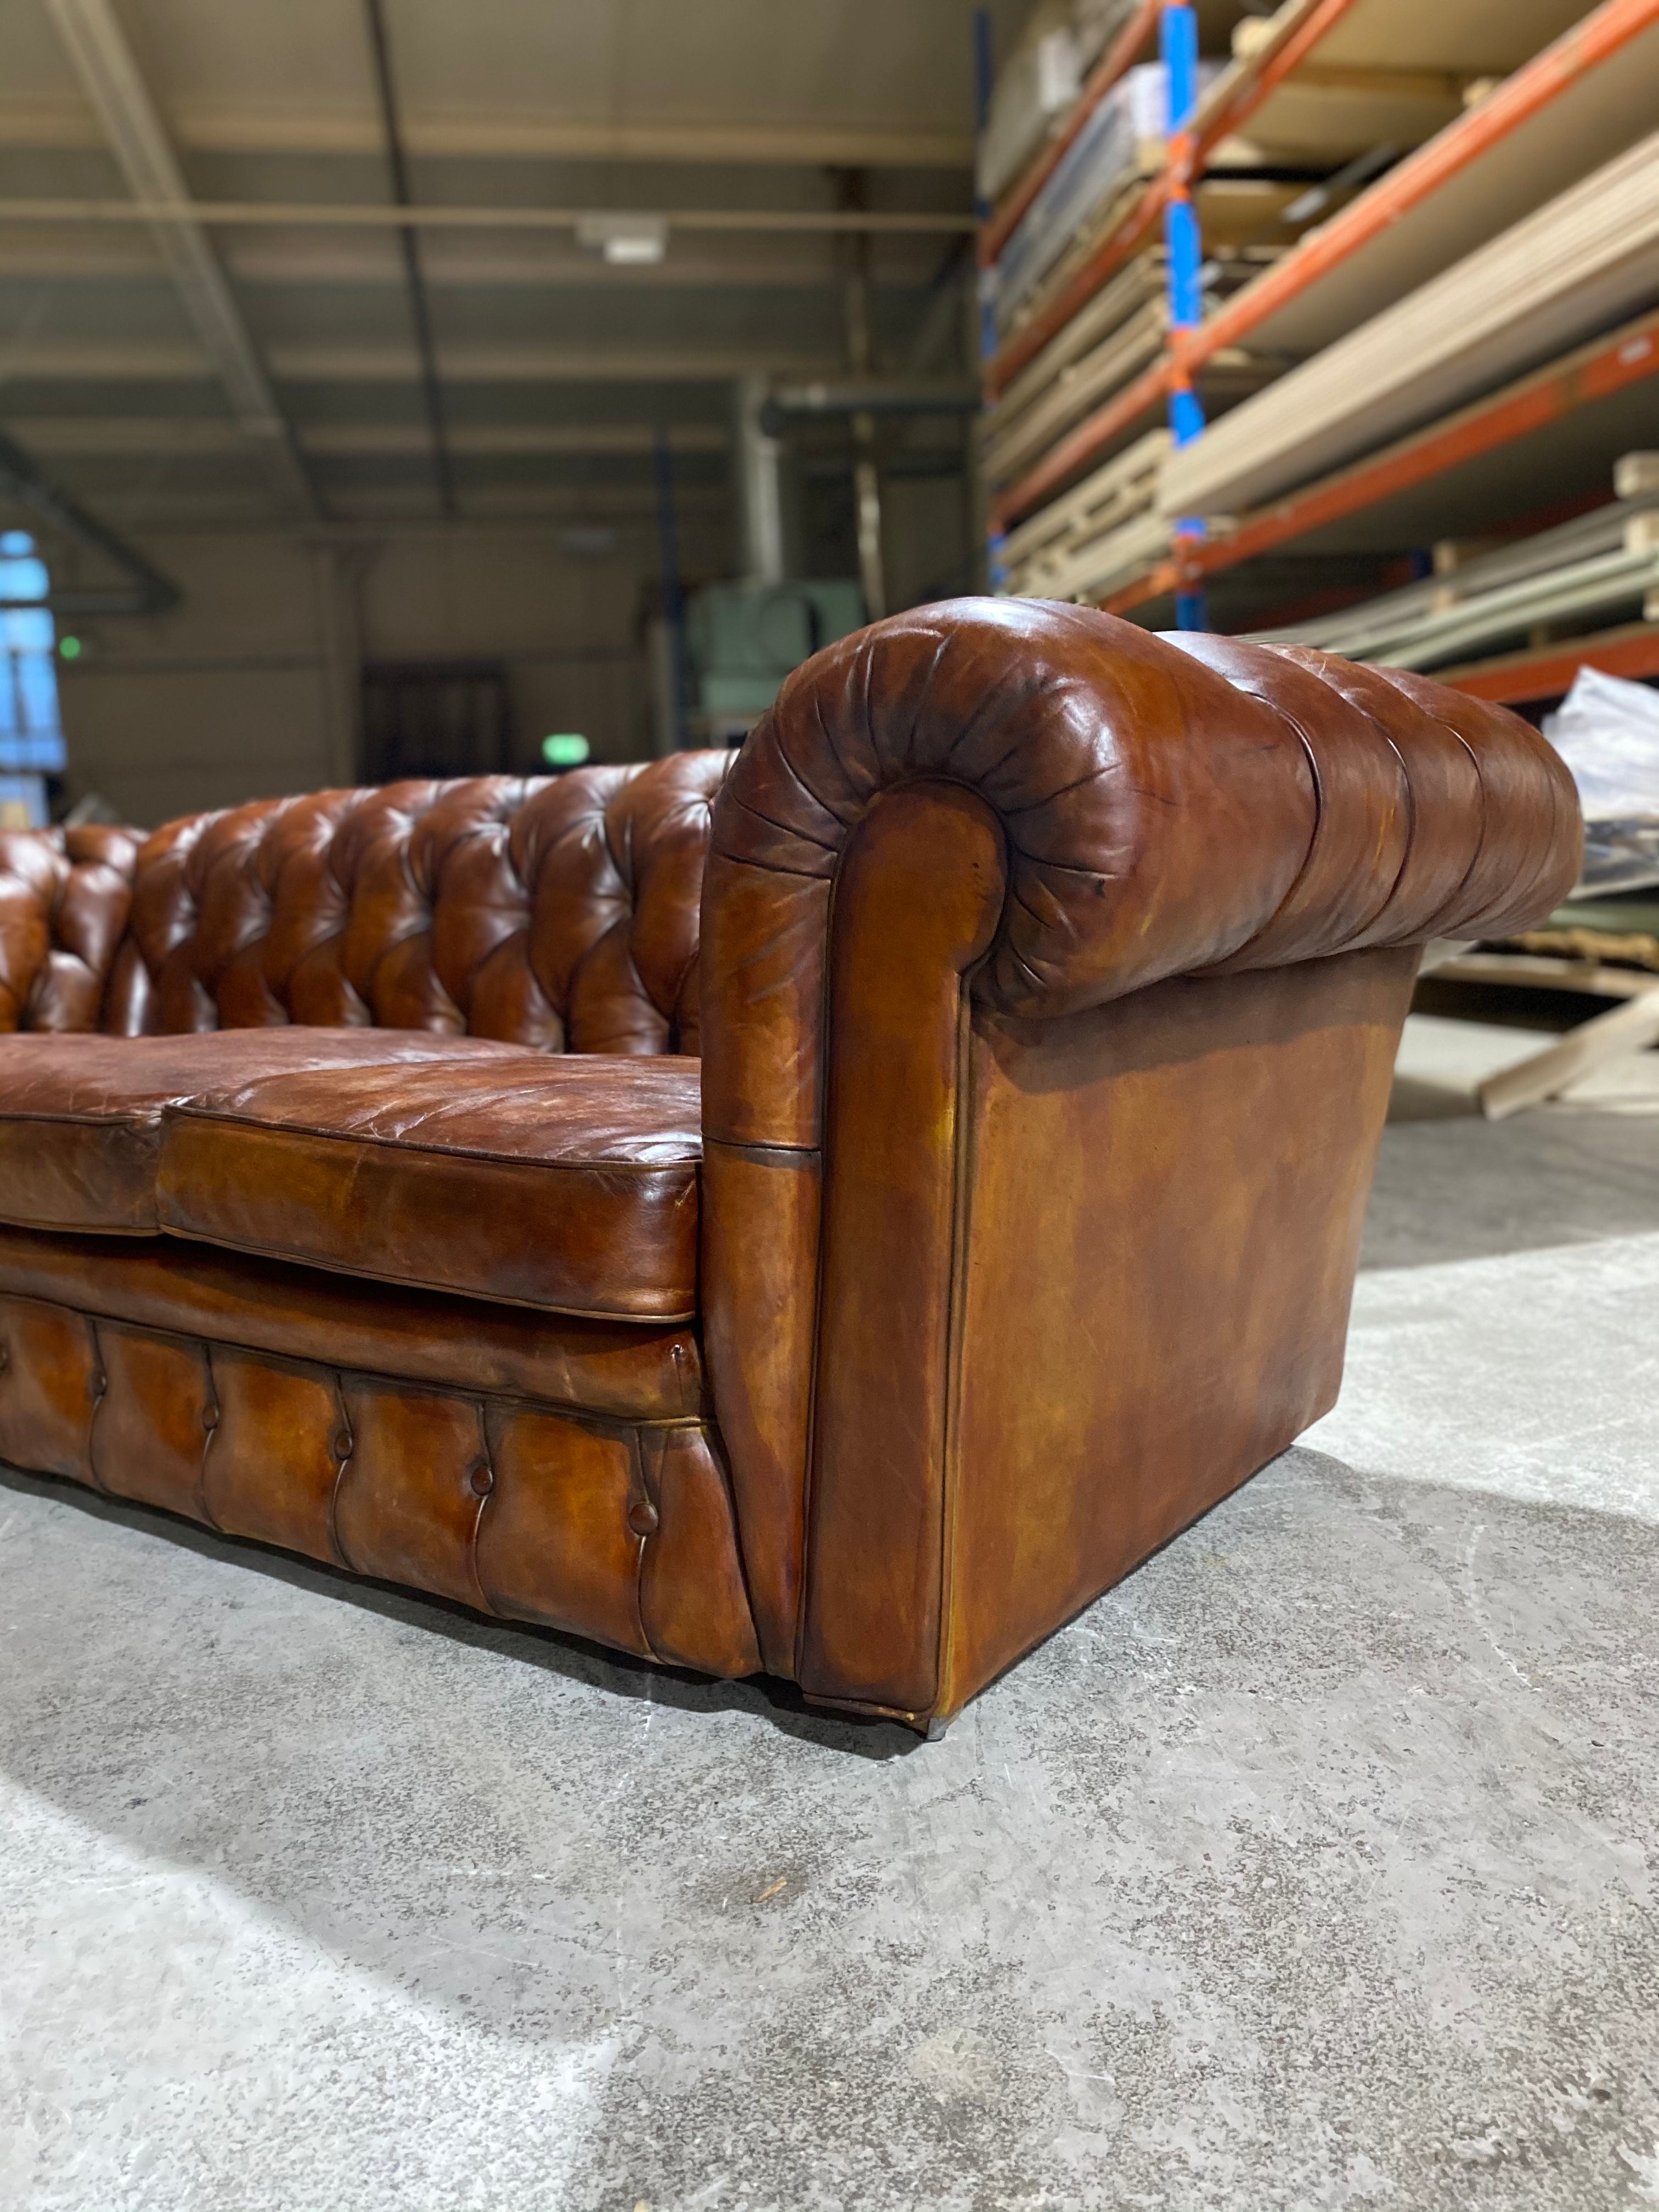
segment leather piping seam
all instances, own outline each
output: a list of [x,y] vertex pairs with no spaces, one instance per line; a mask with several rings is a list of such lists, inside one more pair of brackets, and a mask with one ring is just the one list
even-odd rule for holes
[[[643,1589],[643,1579],[649,1535],[635,1530],[626,1522],[626,1509],[623,1519],[636,1546],[633,1586],[635,1616],[639,1625],[641,1641],[652,1662],[659,1665],[665,1663],[657,1650],[646,1624]],[[646,1472],[645,1441],[636,1431],[630,1440],[630,1458],[639,1498],[647,1502],[660,1516],[660,1468],[659,1473],[657,1498],[653,1499]]]
[[25,1216],[0,1206],[0,1226],[17,1228],[31,1232],[83,1236],[153,1239],[160,1231],[157,1222],[119,1224],[40,1219]]
[[[326,1535],[333,1562],[349,1572],[358,1572],[340,1540],[338,1529],[338,1510],[346,1478],[356,1455],[356,1439],[346,1400],[344,1374],[337,1370],[326,1370],[335,1403],[336,1427],[330,1439],[331,1455],[337,1461],[331,1488]],[[334,1446],[343,1439],[344,1451],[335,1452]]]
[[471,1583],[477,1594],[477,1607],[483,1613],[498,1619],[501,1617],[483,1584],[479,1565],[479,1547],[484,1517],[495,1498],[496,1479],[489,1429],[487,1404],[481,1396],[473,1400],[478,1430],[478,1456],[473,1464],[475,1471],[481,1464],[490,1474],[489,1486],[476,1498],[476,1507],[467,1543],[467,1566]]
[[93,1388],[86,1434],[86,1462],[89,1486],[104,1497],[112,1496],[99,1471],[94,1443],[98,1415],[106,1400],[108,1372],[96,1317],[87,1313],[77,1316],[85,1322],[94,1364],[91,1378]]
[[[592,1173],[678,1176],[695,1175],[701,1161],[701,1137],[696,1150],[676,1159],[655,1163],[602,1158],[578,1160],[550,1160],[480,1148],[422,1141],[412,1144],[407,1138],[370,1132],[343,1131],[291,1121],[266,1121],[248,1115],[195,1104],[167,1109],[164,1119],[198,1120],[276,1138],[303,1136],[322,1142],[342,1145],[372,1145],[415,1156],[428,1155],[496,1164],[536,1172]],[[678,1056],[662,1053],[649,1057],[666,1059]]]
[[211,1427],[205,1425],[195,1492],[197,1514],[203,1523],[220,1534],[224,1533],[208,1502],[207,1482],[209,1460],[219,1432],[222,1416],[212,1363],[213,1346],[210,1339],[191,1340],[191,1348],[198,1352],[203,1364],[206,1386],[204,1412],[211,1407],[216,1415]]
[[509,1296],[494,1290],[459,1288],[456,1285],[406,1275],[394,1278],[335,1261],[319,1261],[314,1253],[305,1253],[276,1245],[250,1243],[164,1222],[160,1224],[161,1234],[185,1241],[307,1267],[326,1274],[337,1273],[393,1288],[414,1288],[524,1310],[556,1314],[571,1318],[618,1322],[646,1327],[688,1324],[700,1318],[697,1306],[677,1307],[668,1311],[643,1313],[617,1309],[559,1305]]
[[966,1289],[976,1130],[972,1112],[971,1058],[972,1015],[971,979],[985,956],[960,978],[953,1111],[953,1177],[945,1380],[939,1616],[932,1713],[952,1689],[954,1575],[961,1484],[961,1393],[966,1321]]
[[[820,1215],[814,1264],[811,1364],[808,1382],[808,1414],[805,1462],[803,1470],[798,1598],[793,1643],[793,1673],[798,1682],[802,1674],[807,1622],[817,1445],[819,1431],[819,1376],[823,1315],[823,1289],[831,1164],[827,1138],[828,1074],[833,1051],[830,1006],[836,916],[844,856],[878,799],[915,784],[934,781],[953,783],[969,791],[991,814],[1004,841],[1005,892],[1012,873],[1006,864],[1009,841],[997,810],[975,788],[959,777],[911,775],[879,787],[860,809],[834,853],[824,929],[824,951],[818,1025],[821,1048],[817,1055],[813,1120],[818,1143],[805,1149],[818,1157],[822,1182]],[[988,958],[1002,931],[1000,916],[984,958]],[[831,755],[841,763],[831,742]]]

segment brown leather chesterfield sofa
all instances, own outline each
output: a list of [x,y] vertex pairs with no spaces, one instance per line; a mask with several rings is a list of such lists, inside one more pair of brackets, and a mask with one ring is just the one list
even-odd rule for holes
[[1576,877],[1581,832],[1572,787],[1547,744],[1518,720],[1411,675],[1205,636],[1156,637],[1101,615],[1038,603],[959,601],[884,621],[809,661],[739,752],[526,781],[411,784],[252,804],[136,835],[11,836],[0,848],[0,1457],[477,1607],[721,1676],[769,1669],[824,1704],[935,1723],[1296,1437],[1336,1396],[1357,1249],[1398,1036],[1425,939],[1518,930],[1550,912]]

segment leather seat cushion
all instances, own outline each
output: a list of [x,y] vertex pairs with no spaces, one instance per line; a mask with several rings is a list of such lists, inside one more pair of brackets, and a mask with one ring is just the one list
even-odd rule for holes
[[22,1034],[0,1038],[0,1220],[21,1227],[147,1234],[155,1231],[155,1182],[163,1111],[198,1095],[285,1071],[400,1066],[437,1059],[447,1066],[479,1060],[541,1059],[523,1048],[444,1034],[371,1029],[325,1029],[285,1025],[125,1039],[88,1034]]
[[390,1281],[574,1314],[658,1322],[690,1319],[697,1310],[697,1232],[701,1130],[700,1063],[685,1058],[515,1055],[501,1062],[410,1066],[392,1071],[328,1069],[255,1079],[167,1113],[157,1177],[157,1214],[165,1231],[241,1250]]

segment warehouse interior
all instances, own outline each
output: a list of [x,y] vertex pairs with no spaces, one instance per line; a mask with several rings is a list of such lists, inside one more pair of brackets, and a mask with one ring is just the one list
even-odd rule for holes
[[[816,1696],[777,1667],[663,1663],[586,1623],[294,1545],[25,1448],[64,1413],[7,1332],[53,1295],[25,1250],[40,1221],[0,1196],[0,2200],[29,2212],[605,2208],[1409,2205],[1416,2212],[1592,2212],[1659,2203],[1659,1946],[1656,1932],[1659,1048],[1659,0],[555,0],[12,1],[0,39],[0,1029],[88,1031],[109,1059],[165,1031],[325,1023],[509,1038],[435,960],[423,1012],[296,1012],[285,979],[242,1013],[253,921],[173,1019],[161,953],[137,997],[123,930],[196,959],[143,872],[184,817],[350,794],[494,777],[497,856],[572,770],[715,776],[800,670],[883,621],[958,604],[1103,611],[1137,642],[1202,635],[1251,732],[1267,653],[1334,686],[1401,774],[1400,883],[1469,783],[1478,820],[1409,979],[1334,1405],[943,1717]],[[1481,750],[1509,720],[1576,790],[1586,833],[1577,881],[1486,929],[1455,920],[1528,802]],[[693,1055],[701,848],[665,1042],[582,1041],[575,983],[533,1037],[552,1054]],[[514,878],[490,877],[479,942],[533,935],[544,905],[514,841]],[[1350,773],[1290,692],[1318,837]],[[90,1296],[93,1444],[116,1339],[153,1316]],[[778,924],[755,959],[770,1001],[806,994],[799,940]],[[250,915],[280,905],[276,863],[252,842],[234,865]],[[1243,877],[1255,831],[1236,805],[1206,874]],[[1418,773],[1396,690],[1456,759]],[[605,811],[589,833],[634,891],[635,853]],[[1212,1364],[1237,1376],[1258,1356],[1245,1320]],[[747,1254],[760,1297],[793,1227]],[[0,1183],[33,1170],[0,1125]],[[728,1259],[705,1242],[696,1300]]]

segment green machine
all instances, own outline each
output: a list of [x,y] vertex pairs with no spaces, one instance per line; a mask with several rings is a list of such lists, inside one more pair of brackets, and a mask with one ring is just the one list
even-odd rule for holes
[[693,696],[692,717],[698,738],[706,743],[725,742],[744,735],[773,702],[787,675],[818,649],[861,627],[866,618],[859,584],[847,580],[775,581],[742,580],[708,585],[687,602],[685,637]]

